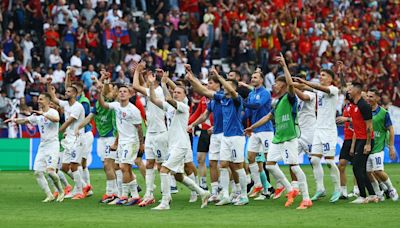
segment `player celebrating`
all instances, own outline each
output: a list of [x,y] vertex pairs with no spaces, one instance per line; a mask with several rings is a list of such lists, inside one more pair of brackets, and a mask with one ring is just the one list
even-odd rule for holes
[[[166,161],[167,155],[167,129],[165,123],[165,111],[157,106],[149,99],[147,99],[146,111],[147,121],[147,128],[145,145],[146,167],[146,192],[142,202],[138,206],[146,206],[155,203],[154,194],[153,196],[154,188],[155,174],[154,167],[155,163],[161,164]],[[145,69],[145,63],[141,62],[133,71],[133,88],[148,98],[150,95],[150,89],[145,87],[140,84],[140,73]],[[162,72],[157,72],[154,88],[156,97],[164,102],[164,95],[160,83],[162,75]]]
[[[130,95],[129,88],[124,85],[120,86],[118,93],[118,102],[113,102],[109,103],[104,101],[102,94],[103,85],[99,83],[97,92],[100,106],[106,109],[114,110],[116,115],[116,123],[118,131],[118,143],[117,156],[120,160],[120,166],[123,175],[122,186],[122,193],[120,199],[116,204],[121,205],[132,206],[141,202],[141,199],[138,193],[137,182],[131,168],[137,156],[139,150],[144,151],[144,141],[142,129],[142,119],[139,110],[134,105],[129,102]],[[127,199],[130,192],[131,198]]]
[[[218,190],[219,185],[218,180],[218,162],[220,159],[220,149],[221,141],[223,134],[223,119],[222,108],[221,103],[211,100],[207,105],[206,111],[197,119],[192,124],[188,126],[188,130],[209,119],[212,114],[213,122],[213,127],[208,130],[213,132],[210,138],[209,155],[210,176],[211,182],[211,193],[210,202],[217,202]],[[221,85],[216,75],[213,75],[209,78],[207,88],[222,94],[224,93],[221,89]],[[190,83],[199,83],[196,79]]]
[[176,180],[180,181],[191,190],[197,192],[202,198],[202,203],[201,208],[203,208],[207,205],[210,195],[209,191],[205,191],[196,184],[193,180],[188,177],[183,175],[185,158],[189,150],[191,154],[191,148],[189,136],[186,130],[189,117],[189,106],[182,102],[185,100],[186,96],[185,88],[178,86],[174,89],[173,98],[171,97],[166,84],[167,81],[165,76],[162,82],[162,87],[166,102],[158,98],[155,93],[155,83],[156,79],[153,75],[149,75],[148,79],[150,83],[150,99],[152,103],[165,110],[171,105],[176,110],[169,129],[168,132],[168,148],[169,156],[167,160],[162,164],[160,172],[161,179],[162,193],[163,197],[161,203],[152,210],[166,210],[170,209],[171,193],[169,172],[174,172]]
[[273,118],[275,119],[275,134],[271,145],[271,149],[268,153],[266,167],[274,177],[276,181],[283,185],[289,193],[287,194],[288,199],[284,206],[288,207],[292,205],[296,196],[298,195],[298,191],[292,187],[280,168],[276,165],[279,160],[283,159],[286,165],[287,163],[295,175],[299,183],[299,187],[303,197],[303,200],[297,209],[306,209],[311,207],[312,203],[309,197],[306,176],[298,164],[298,142],[299,130],[297,124],[297,97],[295,96],[294,85],[286,63],[282,54],[276,59],[283,68],[285,76],[278,77],[274,86],[274,90],[279,99],[274,110],[265,116],[257,122],[245,130],[247,134],[251,134],[256,128],[268,122]]
[[[117,198],[118,194],[117,179],[114,167],[116,158],[116,151],[110,150],[110,147],[115,143],[115,137],[117,133],[115,123],[115,111],[105,109],[101,107],[99,101],[97,101],[91,112],[79,126],[75,129],[75,133],[78,134],[79,130],[88,124],[89,124],[92,119],[94,119],[99,136],[98,141],[98,154],[100,158],[103,163],[107,181],[106,182],[106,192],[103,196],[101,202],[103,203],[107,203],[111,202]],[[100,95],[105,97],[104,99],[110,102],[114,100],[114,95],[112,89],[110,89],[110,84],[106,83],[104,87],[103,93]],[[96,83],[101,83],[102,79],[109,75],[104,71],[101,72],[102,78]]]
[[60,147],[58,138],[59,122],[60,118],[58,112],[54,109],[49,107],[51,100],[51,96],[47,93],[43,93],[39,96],[38,100],[40,111],[32,111],[36,113],[26,118],[18,119],[10,119],[5,121],[5,123],[12,121],[18,124],[24,124],[29,123],[38,125],[40,133],[41,139],[33,168],[36,179],[41,189],[45,192],[47,197],[41,202],[50,202],[56,199],[51,192],[47,181],[45,177],[45,172],[49,175],[59,193],[57,199],[58,202],[62,202],[64,198],[64,192],[59,177],[56,173],[58,159],[59,147]]
[[[249,201],[247,195],[247,180],[245,171],[243,167],[245,138],[243,135],[243,127],[241,121],[242,99],[236,91],[238,85],[236,80],[226,80],[219,76],[217,71],[213,68],[212,73],[218,77],[218,79],[224,88],[224,94],[218,93],[215,91],[211,91],[198,83],[192,83],[194,90],[203,95],[222,104],[222,113],[224,117],[223,126],[223,137],[221,141],[220,164],[220,180],[222,188],[222,198],[216,205],[220,206],[231,203],[229,196],[229,174],[228,167],[230,167],[232,171],[232,176],[237,175],[239,182],[237,186],[237,191],[241,193],[234,205],[240,206],[248,204]],[[196,80],[190,70],[188,70],[188,80],[192,82]]]
[[[64,109],[65,119],[66,120],[62,125],[59,130],[59,132],[65,132],[65,137],[62,143],[64,149],[62,163],[62,171],[67,174],[69,174],[75,183],[75,187],[73,191],[73,195],[72,199],[75,200],[82,199],[86,196],[83,193],[83,183],[81,174],[78,169],[79,166],[82,160],[83,144],[81,136],[76,136],[74,131],[84,119],[84,111],[83,107],[80,103],[76,101],[77,93],[78,92],[75,87],[69,86],[66,88],[65,97],[68,100],[60,100],[56,97],[55,88],[48,83],[48,91],[51,96],[53,102],[58,105]],[[81,135],[84,133],[82,129],[79,133]],[[69,172],[71,169],[71,173]]]
[[334,161],[336,150],[337,138],[336,113],[336,109],[338,101],[338,96],[339,92],[338,88],[332,85],[334,78],[334,72],[324,68],[320,73],[320,84],[312,83],[300,78],[296,78],[297,81],[310,87],[316,91],[317,95],[318,108],[317,109],[317,119],[312,146],[311,155],[311,163],[313,167],[314,179],[315,177],[317,188],[317,193],[310,199],[314,201],[326,195],[323,180],[324,175],[321,160],[322,156],[324,156],[328,166],[330,169],[330,174],[334,187],[334,192],[329,201],[333,203],[339,200],[340,196],[340,177],[339,170]]
[[380,193],[379,185],[377,179],[385,185],[389,191],[389,195],[393,201],[398,201],[398,195],[396,190],[393,186],[389,177],[384,170],[384,149],[386,142],[387,131],[389,134],[389,152],[391,160],[395,160],[396,154],[394,148],[394,131],[389,113],[388,111],[378,105],[379,96],[376,89],[370,89],[367,94],[368,102],[371,106],[373,115],[372,124],[373,122],[374,138],[374,145],[370,154],[367,161],[367,173],[371,182],[375,192],[379,197],[384,199],[383,195],[378,193]]
[[[256,157],[259,153],[262,159],[268,151],[271,142],[273,137],[273,131],[272,122],[268,121],[267,123],[255,129],[249,140],[248,151],[249,168],[254,185],[253,189],[249,196],[254,197],[264,190],[261,180],[261,173],[264,173],[263,167],[263,162],[256,162]],[[251,79],[251,83],[254,88],[249,94],[247,102],[243,103],[246,109],[246,116],[249,116],[251,121],[252,125],[268,114],[271,110],[271,95],[269,91],[267,91],[263,85],[264,79],[261,71],[257,71],[252,74]]]

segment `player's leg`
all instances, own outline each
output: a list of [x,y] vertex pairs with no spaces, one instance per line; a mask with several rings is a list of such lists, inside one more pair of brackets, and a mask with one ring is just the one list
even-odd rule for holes
[[221,139],[220,158],[220,178],[221,192],[222,198],[221,196],[221,200],[215,205],[220,206],[232,203],[231,202],[229,198],[229,185],[230,181],[229,168],[229,163],[232,159],[232,152],[231,152],[229,143],[228,138],[223,136]]
[[143,202],[142,204],[144,204],[147,200],[148,198],[150,201],[154,201],[149,199],[154,199],[153,193],[154,191],[155,173],[154,164],[155,166],[156,157],[161,156],[161,152],[160,150],[156,150],[154,146],[156,145],[155,139],[156,135],[148,132],[146,135],[145,146],[146,166],[145,176],[146,190]]
[[215,202],[217,201],[218,189],[219,185],[218,181],[219,177],[218,162],[220,158],[219,157],[221,144],[221,140],[222,134],[213,134],[210,139],[209,158],[210,177],[211,183],[211,192],[212,196],[210,197],[210,201]]
[[291,192],[293,189],[291,185],[277,164],[278,161],[282,160],[282,156],[281,151],[284,151],[283,143],[277,144],[271,143],[270,148],[271,148],[267,155],[266,169],[269,171],[274,178],[276,183],[280,183],[282,186],[281,190],[276,190],[274,194],[274,199],[276,199],[280,197],[284,190]]
[[261,148],[261,140],[260,133],[253,133],[249,139],[248,144],[248,154],[249,168],[251,176],[252,181],[253,179],[254,185],[252,191],[250,194],[250,197],[254,197],[258,195],[258,193],[262,191],[263,189],[260,176],[259,167],[256,161],[256,158],[259,153],[264,152]]
[[93,143],[94,139],[93,134],[90,130],[89,132],[86,132],[84,136],[84,145],[83,152],[84,150],[82,161],[82,178],[86,185],[84,188],[84,192],[85,196],[89,196],[93,195],[92,188],[91,184],[90,177],[89,169],[87,165],[87,160],[91,155],[93,147]]
[[343,143],[340,153],[339,162],[338,169],[339,167],[340,176],[341,196],[342,199],[347,199],[348,195],[347,190],[347,186],[346,167],[349,161],[350,163],[352,159],[351,155],[350,157],[350,152],[352,140],[345,140]]
[[59,158],[58,159],[59,154],[59,150],[60,148],[58,140],[57,140],[52,143],[49,143],[46,149],[47,153],[46,154],[46,170],[48,174],[55,186],[58,192],[57,201],[61,203],[64,199],[64,191],[59,177],[56,172],[56,170],[58,166],[58,162]]
[[[122,196],[117,204],[121,205],[132,206],[142,202],[138,193],[138,187],[136,178],[132,171],[132,166],[137,156],[139,145],[136,143],[128,143],[126,144],[119,145],[118,150],[122,151],[122,155],[120,165],[122,172],[123,176],[122,181]],[[130,193],[130,199],[128,197]]]
[[341,195],[340,180],[340,173],[338,168],[334,160],[336,151],[337,135],[336,131],[328,134],[328,136],[324,136],[325,140],[326,139],[323,143],[323,154],[328,167],[330,171],[330,174],[332,182],[334,187],[334,191],[331,198],[330,197],[330,202],[334,203],[334,202],[338,201]]
[[47,181],[45,177],[46,165],[47,167],[46,161],[46,157],[44,151],[45,153],[42,143],[39,147],[38,152],[36,156],[33,169],[34,169],[34,174],[37,182],[39,186],[46,195],[46,198],[41,202],[50,202],[54,200],[55,199],[53,195],[52,194]]
[[[383,164],[384,158],[384,153],[383,151],[378,153],[373,154],[375,158],[371,161],[373,164],[372,170],[374,175],[378,180],[379,181],[383,183],[387,189],[390,197],[393,201],[397,201],[398,199],[398,195],[397,191],[393,186],[391,181],[388,175],[384,170],[384,162]],[[375,192],[377,193],[377,192],[374,187]],[[378,197],[380,197],[379,194]]]
[[208,190],[207,181],[207,172],[206,161],[207,153],[209,152],[210,142],[210,136],[206,130],[202,130],[199,139],[197,150],[198,171],[199,173],[199,184],[204,190]]
[[325,196],[324,178],[324,172],[321,164],[321,160],[323,151],[323,147],[322,143],[320,139],[319,132],[315,132],[314,137],[312,148],[311,157],[310,161],[312,166],[314,178],[316,183],[316,191],[315,195],[311,198],[312,201],[317,200],[321,197]]
[[357,203],[359,204],[367,202],[366,200],[365,181],[364,182],[365,177],[364,177],[366,170],[363,170],[364,165],[363,164],[364,160],[362,154],[363,156],[363,152],[365,143],[363,140],[356,140],[355,149],[355,154],[353,160],[353,170],[357,183],[358,188],[359,186],[360,195],[357,199],[351,202],[352,203]]
[[171,196],[170,179],[170,171],[167,167],[163,166],[162,166],[160,170],[161,188],[162,194],[162,198],[161,203],[156,207],[151,209],[154,210],[166,210],[170,209]]

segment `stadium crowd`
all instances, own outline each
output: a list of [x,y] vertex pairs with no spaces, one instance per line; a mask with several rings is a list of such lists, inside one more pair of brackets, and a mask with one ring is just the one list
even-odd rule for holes
[[[169,72],[174,81],[182,77],[185,72],[183,64],[187,63],[191,65],[195,74],[203,81],[207,81],[209,68],[214,64],[221,73],[237,69],[241,74],[240,81],[249,82],[251,73],[258,65],[266,75],[265,86],[269,91],[279,70],[272,57],[283,52],[292,74],[305,73],[308,79],[318,79],[318,73],[322,68],[333,69],[336,61],[341,60],[345,63],[346,80],[362,82],[366,88],[373,84],[381,91],[383,104],[400,106],[400,82],[398,84],[400,55],[400,9],[398,0],[366,1],[336,0],[332,1],[310,0],[296,1],[282,0],[216,1],[198,0],[110,1],[20,0],[2,1],[0,18],[1,56],[0,82],[1,88],[0,109],[3,114],[11,111],[12,99],[20,99],[16,102],[22,110],[37,109],[37,96],[44,90],[46,81],[50,76],[59,94],[64,94],[63,84],[67,65],[76,68],[75,79],[83,81],[87,97],[93,102],[96,98],[92,77],[96,77],[102,68],[111,73],[113,81],[120,83],[132,83],[132,75],[128,73],[131,65],[144,60],[149,69],[161,68]],[[194,102],[199,101],[194,94]]]

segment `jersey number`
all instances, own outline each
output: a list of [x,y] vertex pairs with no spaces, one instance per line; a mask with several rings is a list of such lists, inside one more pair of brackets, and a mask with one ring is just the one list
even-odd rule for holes
[[105,150],[105,154],[108,155],[110,154],[110,147],[111,146],[107,145]]
[[324,144],[323,145],[323,151],[329,151],[330,149],[330,144],[328,143]]
[[381,165],[382,164],[381,157],[375,157],[376,165]]
[[128,150],[124,150],[124,159],[126,159],[128,152]]
[[44,134],[44,126],[42,124],[41,129],[41,133]]
[[286,159],[290,158],[289,157],[288,150],[286,148],[285,153]]
[[265,140],[264,144],[267,149],[269,148],[269,144],[268,140]]
[[47,162],[49,163],[47,164],[50,164],[52,163],[52,157],[50,155]]
[[71,153],[71,157],[74,158],[76,157],[76,151],[74,149]]
[[156,151],[157,155],[157,159],[158,157],[160,160],[161,156],[161,151],[159,150]]
[[235,148],[233,151],[232,149],[232,155],[235,160],[237,156]]

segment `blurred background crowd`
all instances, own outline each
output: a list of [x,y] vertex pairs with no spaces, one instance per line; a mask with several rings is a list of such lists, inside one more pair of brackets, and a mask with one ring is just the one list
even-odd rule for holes
[[[201,81],[207,83],[209,67],[215,66],[221,74],[234,72],[241,82],[248,83],[252,72],[258,67],[265,73],[265,87],[271,91],[275,77],[282,71],[273,60],[280,52],[284,53],[292,74],[305,74],[308,80],[318,80],[320,68],[328,68],[336,71],[336,62],[340,60],[345,63],[345,80],[362,82],[366,88],[374,86],[381,90],[382,104],[400,106],[400,0],[187,0],[2,0],[0,8],[1,65],[0,70],[0,114],[3,119],[12,112],[28,113],[33,109],[38,109],[37,98],[39,93],[45,90],[47,79],[51,79],[61,97],[64,92],[65,71],[67,66],[75,68],[74,79],[84,82],[86,96],[93,102],[96,98],[93,77],[99,77],[99,71],[103,69],[111,73],[114,83],[132,83],[132,76],[129,69],[140,61],[145,61],[148,69],[163,68],[174,81],[184,77],[184,64],[188,63]],[[196,94],[191,94],[194,105],[199,99]]]

